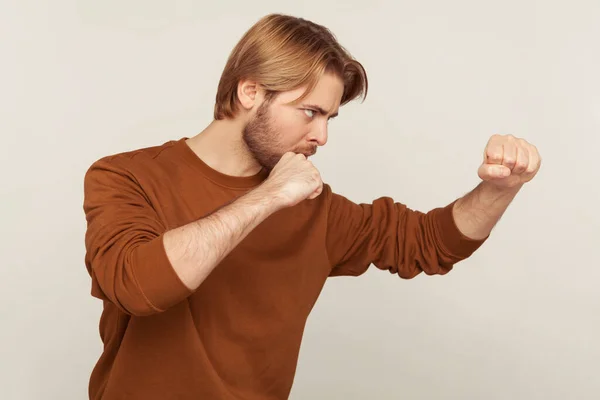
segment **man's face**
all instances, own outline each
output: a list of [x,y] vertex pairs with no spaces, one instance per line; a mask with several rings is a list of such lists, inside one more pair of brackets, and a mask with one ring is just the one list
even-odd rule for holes
[[264,167],[270,170],[275,166],[285,152],[304,153],[307,157],[314,154],[318,146],[322,146],[327,142],[328,128],[328,121],[337,115],[344,89],[342,80],[331,74],[326,74],[321,77],[313,91],[301,102],[294,105],[287,104],[299,98],[304,92],[304,88],[281,93],[269,102],[263,102],[243,131],[243,138],[248,148],[256,160]]

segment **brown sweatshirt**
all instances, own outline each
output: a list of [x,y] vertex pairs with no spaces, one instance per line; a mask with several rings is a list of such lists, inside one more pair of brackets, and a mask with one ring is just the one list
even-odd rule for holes
[[250,233],[213,271],[196,291],[190,292],[177,276],[165,253],[162,236],[166,231],[197,220],[259,185],[267,176],[263,173],[250,177],[231,177],[212,169],[194,154],[183,138],[152,147],[110,156],[95,162],[85,175],[84,206],[87,222],[85,263],[92,279],[92,295],[104,301],[99,331],[105,348],[92,373],[89,386],[89,398],[106,400],[121,399],[239,399],[248,400],[287,399],[292,386],[305,323],[328,276],[359,276],[372,264],[408,280],[419,274],[446,274],[458,262],[470,256],[485,240],[472,240],[459,233],[452,216],[452,204],[424,213],[412,210],[386,196],[367,204],[356,204],[337,194],[326,184],[320,197],[274,213]]

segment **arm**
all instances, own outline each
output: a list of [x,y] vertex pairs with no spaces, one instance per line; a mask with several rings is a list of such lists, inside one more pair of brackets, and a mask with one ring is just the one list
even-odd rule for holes
[[259,187],[205,218],[166,232],[164,236],[164,243],[166,254],[176,273],[187,288],[191,291],[195,290],[221,261],[255,228],[264,220],[279,208],[272,196],[268,196],[264,187]]
[[540,166],[540,159],[536,149],[521,139],[497,135],[492,137],[486,148],[484,161],[479,170],[483,182],[469,194],[443,207],[436,208],[426,213],[411,209],[386,197],[380,198],[369,204],[356,204],[343,197],[330,191],[327,186],[328,206],[328,229],[326,246],[332,267],[331,276],[348,275],[356,276],[364,273],[371,264],[407,279],[412,278],[423,272],[429,275],[442,275],[448,273],[456,263],[467,258],[487,240],[492,229],[525,182],[533,178]]
[[326,246],[332,268],[330,276],[357,276],[363,274],[371,264],[382,270],[386,270],[405,279],[411,279],[422,273],[429,275],[443,275],[448,273],[455,264],[468,257],[484,243],[486,238],[479,240],[472,239],[461,233],[456,224],[452,214],[456,201],[445,206],[433,209],[426,213],[408,208],[405,204],[399,203],[388,197],[381,197],[368,204],[357,204],[338,194],[333,193],[327,185],[325,192],[328,199],[328,229]]
[[470,193],[456,201],[453,211],[453,216],[460,231],[465,235],[474,239],[479,239],[487,237],[525,183],[531,180],[540,168],[541,159],[536,147],[523,140],[510,135],[503,136],[494,135],[489,140],[485,150],[482,164],[479,168],[478,174],[483,181]]
[[493,185],[486,182],[482,182],[472,191],[465,196],[457,200],[453,209],[453,216],[459,230],[466,236],[476,240],[488,237],[494,227],[519,191],[521,186],[513,188],[502,190]]
[[192,293],[223,258],[258,224],[275,210],[273,202],[266,199],[260,189],[250,192],[208,216],[175,229],[167,230],[162,220],[156,212],[142,186],[120,159],[112,160],[101,160],[93,164],[86,174],[84,181],[84,209],[87,221],[85,241],[86,251],[85,259],[87,268],[92,278],[92,295],[112,303],[125,313],[139,316],[162,312],[181,301]]
[[280,209],[294,205],[307,198],[311,199],[319,195],[322,189],[322,183],[317,170],[304,156],[287,153],[275,167],[267,180],[260,186],[212,214],[197,221],[165,233],[164,244],[168,258],[178,276],[188,289],[195,290],[217,265],[255,228],[270,215]]

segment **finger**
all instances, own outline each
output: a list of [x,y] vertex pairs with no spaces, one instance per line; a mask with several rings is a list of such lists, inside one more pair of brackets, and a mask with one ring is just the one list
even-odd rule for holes
[[503,147],[501,141],[497,138],[494,135],[488,142],[485,149],[484,158],[484,164],[502,164],[503,156]]
[[507,167],[502,165],[494,164],[482,164],[479,169],[478,172],[479,177],[484,180],[502,179],[507,177],[511,175],[511,170]]
[[319,196],[323,189],[323,182],[321,177],[319,171],[315,169],[315,175],[316,173],[315,179],[317,179],[318,185],[317,189],[309,196],[309,199],[313,199]]
[[503,155],[502,164],[508,168],[512,171],[516,164],[517,156],[517,148],[516,144],[512,141],[508,141],[503,144]]
[[295,154],[296,153],[290,152],[285,152],[280,158],[276,165],[282,165],[286,164],[292,159]]
[[530,145],[529,152],[529,160],[528,165],[525,172],[528,174],[532,174],[536,172],[539,168],[541,163],[541,159],[538,152],[536,147],[532,145]]
[[517,150],[515,165],[512,170],[512,174],[520,174],[524,173],[527,169],[529,165],[529,152],[527,146],[517,146],[516,152]]

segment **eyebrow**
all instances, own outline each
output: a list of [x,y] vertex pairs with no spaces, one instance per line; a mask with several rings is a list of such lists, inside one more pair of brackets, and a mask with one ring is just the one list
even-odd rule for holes
[[[324,116],[328,115],[329,113],[321,107],[316,105],[310,104],[303,104],[302,107],[306,108],[313,109],[319,113],[320,114]],[[331,119],[336,117],[340,114],[337,112],[336,112],[330,116]]]

